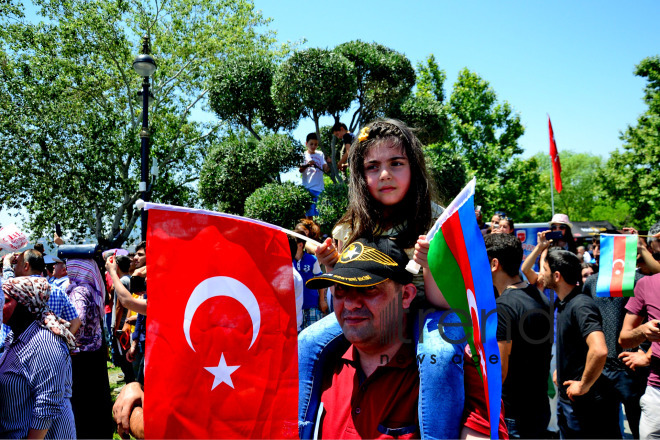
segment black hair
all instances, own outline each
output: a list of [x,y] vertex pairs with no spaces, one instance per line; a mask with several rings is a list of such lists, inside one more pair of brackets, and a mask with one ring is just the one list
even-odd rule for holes
[[[350,170],[349,191],[349,205],[346,213],[337,224],[348,224],[352,231],[344,247],[359,238],[365,238],[373,241],[374,237],[380,235],[387,226],[396,227],[407,225],[397,235],[397,243],[401,250],[412,247],[420,235],[426,234],[431,226],[432,218],[431,200],[433,192],[427,170],[421,143],[409,127],[399,120],[388,119],[371,122],[363,130],[368,136],[356,137],[351,147],[348,161]],[[410,167],[410,186],[404,198],[395,208],[389,218],[385,218],[383,206],[372,197],[367,186],[364,167],[364,160],[370,149],[384,144],[401,149],[407,157]]]
[[308,134],[306,138],[306,142],[309,142],[311,140],[318,140],[317,134],[314,132],[312,132]]
[[297,253],[298,245],[298,240],[295,236],[287,235],[290,251],[292,260],[296,258],[295,257]]
[[36,272],[43,273],[45,268],[45,264],[44,259],[42,253],[37,250],[31,249],[27,249],[29,250],[24,251],[23,256],[25,262],[29,263],[31,270]]
[[125,273],[128,273],[130,268],[131,260],[128,256],[122,255],[116,257],[116,259],[117,265],[120,270]]
[[489,234],[484,237],[487,252],[489,260],[497,258],[503,269],[506,274],[512,277],[518,275],[523,256],[523,251],[521,241],[514,236],[507,234]]
[[139,251],[140,249],[144,249],[146,253],[146,241],[142,241],[138,243],[135,248],[135,252]]
[[44,247],[43,243],[36,243],[33,248],[38,251],[42,253],[43,254],[45,250],[44,251]]
[[50,273],[52,273],[54,271],[54,267],[55,263],[49,263],[45,265],[46,270]]
[[594,275],[596,273],[598,273],[598,265],[597,265],[593,263],[588,263],[584,262],[582,263],[581,264],[581,269],[586,269],[590,268],[594,271]]
[[581,278],[581,264],[577,256],[572,252],[561,249],[551,249],[548,253],[546,258],[552,274],[553,273],[558,271],[562,276],[564,281],[570,285],[577,285]]
[[333,125],[331,130],[333,133],[343,128],[343,129],[348,130],[348,128],[345,124],[341,122],[338,122]]

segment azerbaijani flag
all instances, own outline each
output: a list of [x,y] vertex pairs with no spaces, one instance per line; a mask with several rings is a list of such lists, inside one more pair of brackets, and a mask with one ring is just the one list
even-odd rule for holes
[[634,296],[634,285],[636,264],[638,235],[623,235],[601,234],[600,249],[600,267],[597,281],[596,292],[598,297],[629,297]]
[[466,334],[473,356],[478,356],[479,371],[483,380],[490,420],[491,438],[498,438],[498,429],[500,416],[502,381],[500,355],[496,337],[497,321],[496,306],[490,266],[482,234],[475,218],[474,199],[476,179],[472,179],[462,191],[445,210],[427,235],[430,245],[428,260],[431,272],[436,283],[452,309],[457,310],[461,320],[466,326]]

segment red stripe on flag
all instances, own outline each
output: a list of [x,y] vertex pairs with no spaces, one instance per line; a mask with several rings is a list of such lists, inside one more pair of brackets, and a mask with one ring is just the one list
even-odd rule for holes
[[472,278],[472,274],[462,229],[458,212],[457,212],[448,218],[442,226],[442,232],[445,239],[460,268],[465,284],[465,288],[474,292],[474,284]]
[[612,274],[610,288],[610,297],[622,297],[623,293],[623,277],[625,264],[626,250],[626,237],[624,236],[613,237],[613,253]]
[[[472,321],[473,339],[476,353],[472,353],[473,358],[478,355],[477,367],[480,371],[482,376],[485,394],[486,407],[490,408],[488,385],[488,379],[485,361],[485,353],[481,337],[481,330],[478,317],[478,310],[476,310],[476,294],[474,286],[472,271],[466,246],[462,226],[458,212],[456,212],[448,218],[442,226],[442,233],[449,248],[459,265],[466,289],[466,296],[469,295],[467,289],[471,292],[471,296],[473,300],[474,306],[468,301],[470,305],[470,310],[466,311],[470,316]],[[490,421],[490,412],[488,418]]]

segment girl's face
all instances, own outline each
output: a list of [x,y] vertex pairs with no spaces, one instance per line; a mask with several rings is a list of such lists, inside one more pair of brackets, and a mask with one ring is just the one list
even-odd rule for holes
[[513,231],[508,221],[504,220],[501,220],[499,224],[499,232],[505,234],[511,234],[514,232]]
[[391,207],[401,202],[404,198],[410,186],[411,174],[409,161],[407,157],[404,149],[392,145],[391,142],[385,141],[369,149],[365,156],[364,163],[364,173],[368,189],[371,196],[383,205]]
[[586,283],[586,279],[590,276],[594,274],[594,270],[593,269],[589,267],[590,268],[583,268],[582,271],[582,283],[583,285]]

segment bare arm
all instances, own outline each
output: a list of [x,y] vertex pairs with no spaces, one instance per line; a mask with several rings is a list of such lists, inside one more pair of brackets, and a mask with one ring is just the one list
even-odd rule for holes
[[345,144],[345,150],[343,155],[338,163],[338,167],[341,171],[345,170],[347,166],[347,162],[351,146],[351,144]]
[[80,319],[80,318],[77,317],[70,321],[70,327],[69,329],[72,334],[75,335],[79,329],[82,323]]
[[537,233],[537,244],[533,250],[524,261],[520,269],[531,284],[536,284],[538,280],[538,275],[533,269],[535,263],[537,258],[541,255],[543,251],[549,247],[550,242],[545,238],[545,234],[551,231],[545,231]]
[[587,336],[586,341],[589,348],[587,354],[585,367],[582,377],[580,381],[569,380],[563,383],[568,386],[566,391],[569,398],[574,401],[574,397],[583,395],[587,393],[600,375],[605,364],[607,356],[607,349],[603,331],[594,331]]
[[44,439],[48,431],[48,429],[34,429],[30,428],[28,432],[27,439]]
[[638,367],[646,367],[650,365],[652,353],[652,348],[648,348],[650,349],[646,352],[640,349],[637,350],[637,352],[623,352],[619,354],[618,358],[627,366],[634,371]]
[[638,346],[647,339],[652,342],[656,342],[660,341],[660,328],[658,328],[660,321],[658,320],[651,320],[644,324],[642,324],[643,317],[629,313],[627,313],[625,317],[618,341],[622,348],[632,348]]
[[109,257],[106,262],[106,268],[111,276],[117,297],[121,304],[128,309],[140,314],[146,315],[147,301],[141,298],[134,298],[124,286],[118,276],[116,269],[116,262],[114,261],[114,257]]

